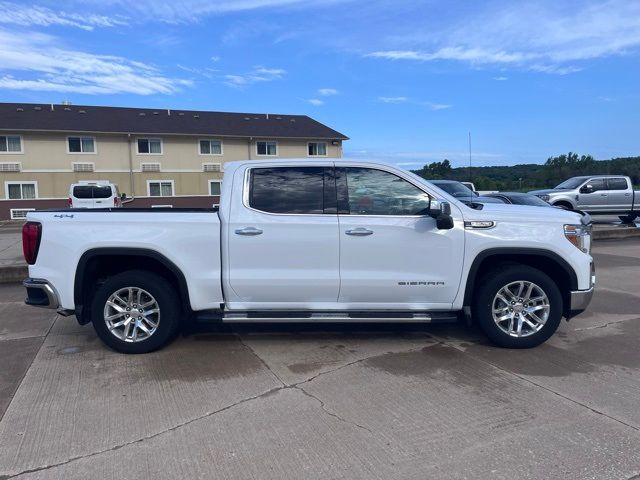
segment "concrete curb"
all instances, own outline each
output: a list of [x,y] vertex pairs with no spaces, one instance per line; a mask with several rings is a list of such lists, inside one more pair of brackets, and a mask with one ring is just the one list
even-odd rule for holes
[[0,267],[0,283],[20,283],[28,277],[28,267],[25,265],[12,265],[8,266],[4,266]]
[[594,228],[593,233],[593,240],[621,239],[632,238],[640,238],[640,228],[629,226],[631,227],[620,227],[608,228],[600,229]]

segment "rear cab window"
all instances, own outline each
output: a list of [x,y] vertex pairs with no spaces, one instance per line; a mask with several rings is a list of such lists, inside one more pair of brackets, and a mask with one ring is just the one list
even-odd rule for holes
[[335,187],[333,191],[333,202],[330,194],[325,194],[325,183],[327,183],[327,190],[331,190],[332,172],[334,168],[328,167],[270,167],[266,168],[253,168],[249,169],[250,185],[248,197],[248,206],[259,211],[275,214],[314,214],[335,213]]
[[609,178],[608,180],[607,178],[608,189],[611,190],[625,190],[628,188],[627,181],[625,178]]

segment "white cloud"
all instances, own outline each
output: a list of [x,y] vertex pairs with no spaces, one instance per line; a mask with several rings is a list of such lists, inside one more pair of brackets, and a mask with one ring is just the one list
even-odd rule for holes
[[499,81],[507,81],[508,79],[508,77],[504,76],[497,76],[492,78],[494,79],[492,80]]
[[245,87],[255,83],[264,82],[268,82],[280,79],[287,73],[284,69],[276,68],[268,68],[261,66],[257,66],[251,71],[244,74],[230,74],[224,75],[224,83],[233,87]]
[[448,104],[443,104],[427,102],[424,104],[429,108],[434,111],[438,111],[452,108],[452,105]]
[[115,6],[125,10],[130,13],[132,17],[141,14],[151,19],[168,23],[194,23],[202,21],[206,16],[262,9],[287,8],[298,7],[302,8],[318,6],[325,6],[340,3],[346,0],[187,0],[175,1],[153,0],[137,0],[133,2],[122,0],[92,0],[92,3],[104,8],[106,6]]
[[219,56],[211,56],[210,59],[211,61],[216,62],[220,61],[221,57]]
[[333,88],[320,88],[322,89],[318,89],[318,94],[322,96],[333,96],[338,94],[339,93],[338,90],[337,90]]
[[323,101],[319,99],[311,98],[313,99],[308,99],[307,102],[314,106],[320,106],[324,104],[324,101]]
[[0,15],[0,23],[24,26],[43,26],[45,27],[53,25],[75,27],[90,31],[97,27],[111,27],[127,25],[126,17],[116,16],[112,17],[93,14],[88,14],[72,13],[57,11],[41,6],[31,6],[10,2],[0,1],[0,11],[2,11],[2,15]]
[[390,97],[386,97],[382,96],[377,98],[380,102],[392,104],[396,104],[403,103],[408,101],[408,97],[402,96]]
[[[142,95],[175,93],[182,87],[191,85],[191,81],[164,76],[155,66],[117,56],[100,55],[58,47],[58,39],[48,35],[32,33],[17,33],[0,30],[0,88],[92,94],[104,94],[129,93]],[[23,72],[25,78],[18,78],[15,72]]]
[[640,2],[624,0],[602,0],[568,5],[564,3],[542,1],[523,3],[503,3],[497,9],[494,4],[487,3],[482,12],[474,11],[454,24],[438,30],[423,29],[390,38],[394,48],[375,50],[365,56],[393,60],[417,61],[421,62],[444,61],[464,62],[476,67],[496,66],[563,75],[580,71],[583,67],[578,64],[594,59],[634,53],[640,49]]

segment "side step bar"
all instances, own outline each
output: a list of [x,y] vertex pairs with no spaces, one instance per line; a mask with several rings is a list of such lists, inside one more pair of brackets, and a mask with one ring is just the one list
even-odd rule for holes
[[380,323],[387,322],[410,323],[446,323],[455,322],[459,319],[457,312],[369,312],[365,311],[351,312],[320,312],[268,311],[234,312],[208,311],[196,313],[195,321],[201,323],[302,323],[306,322],[313,323]]

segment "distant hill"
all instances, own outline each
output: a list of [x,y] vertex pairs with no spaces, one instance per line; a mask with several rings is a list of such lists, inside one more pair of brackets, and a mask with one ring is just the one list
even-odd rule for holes
[[596,160],[588,154],[580,156],[571,152],[568,154],[551,157],[543,165],[533,164],[524,164],[509,166],[464,167],[452,168],[449,161],[435,162],[413,172],[427,179],[449,179],[461,181],[473,181],[478,190],[525,191],[542,188],[551,188],[569,177],[581,175],[610,174],[626,175],[632,178],[634,185],[640,185],[640,157],[626,157],[607,160]]

